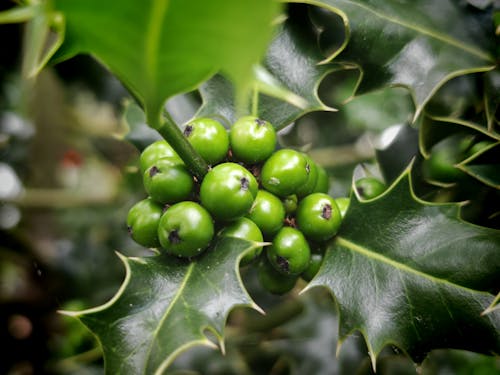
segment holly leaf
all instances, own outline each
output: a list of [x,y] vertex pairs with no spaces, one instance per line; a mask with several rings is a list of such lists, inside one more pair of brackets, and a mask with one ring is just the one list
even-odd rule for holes
[[404,171],[409,163],[417,156],[419,151],[418,146],[418,131],[409,125],[404,125],[394,126],[388,129],[382,134],[381,139],[383,141],[387,138],[393,137],[388,142],[375,150],[377,159],[384,179],[387,183],[391,183],[397,179]]
[[[307,13],[301,14],[291,10],[286,21],[280,25],[268,49],[261,67],[254,72],[255,91],[256,97],[253,101],[254,108],[248,108],[247,112],[252,112],[272,123],[277,129],[281,129],[306,113],[313,111],[334,111],[334,109],[324,104],[318,96],[318,87],[321,81],[326,75],[340,67],[329,64],[319,64],[324,58],[319,48],[316,35]],[[240,114],[236,110],[234,100],[234,88],[230,81],[221,76],[215,76],[201,86],[200,90],[203,100],[203,104],[196,116],[203,116],[222,117],[226,124],[232,124]]]
[[327,287],[336,299],[340,315],[340,343],[352,332],[358,329],[365,337],[374,369],[377,356],[386,345],[393,345],[409,354],[414,361],[420,362],[429,351],[436,348],[456,348],[485,353],[500,353],[500,310],[481,316],[500,288],[500,231],[469,224],[459,218],[460,204],[431,204],[419,200],[411,190],[410,171],[409,167],[396,182],[379,198],[362,202],[353,197],[338,235],[327,250],[322,267],[306,289],[318,286]]
[[500,292],[499,292],[494,299],[490,305],[483,313],[483,315],[488,314],[492,312],[500,309]]
[[89,53],[110,69],[145,107],[147,113],[156,116],[160,113],[164,101],[175,94],[192,90],[219,70],[229,77],[240,91],[248,86],[253,65],[259,62],[272,35],[272,24],[279,11],[279,2],[264,0],[246,0],[242,1],[218,0],[207,1],[193,0],[152,0],[139,2],[132,0],[111,1],[87,0],[54,0],[54,10],[65,19],[64,41],[54,57],[55,62],[66,59],[78,53]]
[[421,153],[426,157],[430,155],[432,147],[444,139],[455,134],[461,134],[465,136],[488,139],[494,142],[500,141],[500,134],[488,131],[486,127],[476,123],[469,121],[448,117],[425,116],[419,130],[419,145]]
[[414,120],[418,117],[424,106],[440,86],[452,78],[464,74],[492,70],[495,64],[489,53],[490,46],[487,33],[478,20],[471,17],[455,2],[448,0],[431,2],[423,0],[402,3],[398,1],[374,0],[370,1],[362,0],[301,0],[301,2],[323,7],[339,15],[345,21],[347,38],[342,47],[342,52],[336,51],[327,59],[356,66],[361,71],[355,94],[361,94],[388,86],[403,86],[408,88],[413,95],[416,106]]
[[155,141],[161,139],[159,133],[147,125],[146,115],[142,109],[133,100],[127,100],[124,104],[122,119],[127,126],[128,130],[123,137],[124,139],[132,144],[140,151],[142,150]]
[[486,113],[487,125],[489,131],[493,131],[500,123],[500,119],[498,113],[499,113],[498,109],[500,105],[500,73],[498,70],[494,70],[487,73],[484,78],[485,82],[485,86],[484,101]]
[[479,151],[474,155],[458,164],[457,167],[483,183],[489,186],[500,190],[500,142],[492,143],[490,145]]
[[237,306],[247,306],[260,310],[247,293],[241,281],[238,269],[239,261],[244,254],[260,244],[245,241],[233,238],[221,238],[201,257],[191,261],[183,260],[164,255],[142,258],[120,256],[126,268],[126,277],[118,292],[110,301],[99,307],[79,312],[63,312],[68,315],[76,316],[98,337],[103,349],[106,373],[113,374],[161,374],[179,354],[196,345],[216,346],[205,334],[205,330],[212,332],[222,349],[225,323],[230,310]]

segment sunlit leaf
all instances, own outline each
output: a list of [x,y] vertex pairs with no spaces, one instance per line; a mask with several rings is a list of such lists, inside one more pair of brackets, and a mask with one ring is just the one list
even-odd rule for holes
[[79,53],[89,53],[110,69],[144,105],[149,115],[157,116],[165,100],[175,94],[191,90],[217,72],[224,72],[241,90],[248,87],[253,65],[259,62],[272,35],[272,23],[279,9],[278,2],[265,0],[247,0],[235,2],[228,0],[203,1],[199,0],[151,0],[138,2],[133,0],[115,1],[83,0],[54,0],[54,11],[61,14],[65,21],[65,39],[56,56],[56,62]]

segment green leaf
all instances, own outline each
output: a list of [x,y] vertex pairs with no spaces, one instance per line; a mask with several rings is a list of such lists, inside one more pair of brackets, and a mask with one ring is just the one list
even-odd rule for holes
[[124,139],[132,144],[140,151],[142,150],[155,141],[161,139],[161,136],[157,132],[147,125],[146,116],[144,112],[136,103],[131,100],[127,100],[124,104],[123,113],[123,120],[129,129],[124,136]]
[[413,158],[415,158],[418,154],[418,131],[410,126],[408,125],[403,125],[399,126],[395,126],[388,129],[382,135],[382,141],[386,137],[394,135],[394,137],[390,142],[380,149],[376,149],[376,157],[380,167],[384,179],[387,183],[391,183],[397,179],[406,168]]
[[249,306],[259,310],[242,285],[238,269],[238,262],[244,254],[257,245],[237,239],[222,238],[201,257],[191,262],[161,255],[144,258],[128,258],[121,256],[127,271],[125,280],[116,295],[104,305],[88,310],[66,314],[76,316],[97,336],[103,348],[106,372],[110,374],[161,374],[180,353],[195,345],[215,345],[205,334],[206,330],[212,331],[222,348],[224,327],[228,313],[236,306]]
[[487,185],[500,190],[500,142],[495,144],[494,143],[462,162],[457,167],[461,169],[473,177]]
[[279,10],[279,2],[266,0],[244,0],[236,2],[229,0],[155,0],[141,1],[129,0],[115,1],[83,0],[54,0],[54,10],[64,16],[66,28],[64,41],[55,58],[56,62],[79,53],[90,53],[114,73],[144,105],[149,116],[158,116],[165,100],[175,94],[192,90],[215,73],[221,71],[234,81],[239,93],[249,85],[253,65],[259,62],[272,35],[272,23]]
[[488,51],[489,47],[487,37],[477,20],[470,18],[455,2],[448,0],[430,2],[423,0],[407,2],[380,0],[299,0],[301,2],[323,7],[340,15],[346,25],[347,38],[340,54],[336,51],[327,59],[357,66],[361,73],[357,94],[361,94],[387,86],[403,86],[408,87],[414,98],[416,105],[415,120],[436,90],[448,80],[462,74],[491,70],[494,63]]
[[500,285],[500,231],[468,224],[459,219],[460,206],[456,204],[430,204],[419,200],[412,194],[409,168],[390,189],[377,199],[361,202],[353,197],[339,233],[326,252],[324,262],[319,272],[306,289],[316,286],[327,286],[337,301],[340,314],[340,341],[357,329],[366,339],[374,369],[377,356],[386,345],[393,345],[406,352],[419,363],[430,350],[437,348],[458,348],[484,353],[500,353],[500,310],[481,317],[482,312],[489,306]]
[[494,131],[495,127],[500,124],[500,118],[498,118],[498,109],[500,105],[500,73],[498,69],[492,71],[485,74],[485,86],[484,101],[485,105],[487,122],[487,126],[489,131]]
[[494,299],[488,308],[482,313],[483,315],[488,314],[489,314],[492,312],[500,309],[500,292],[499,292]]
[[486,127],[472,122],[449,117],[443,117],[425,116],[419,130],[419,143],[421,153],[425,156],[429,155],[433,146],[451,135],[460,133],[464,135],[469,135],[475,137],[489,138],[493,141],[500,141],[500,134],[488,131]]
[[25,33],[25,40],[22,53],[23,63],[22,69],[24,78],[30,78],[36,75],[41,70],[60,47],[64,38],[64,24],[62,19],[58,14],[48,11],[47,3],[34,1],[0,12],[0,24],[26,22]]
[[[317,90],[322,78],[339,67],[329,64],[319,64],[323,58],[318,45],[307,12],[303,14],[290,13],[287,19],[278,29],[275,36],[268,49],[262,65],[255,73],[255,95],[252,109],[247,107],[248,111],[272,123],[277,129],[281,129],[306,113],[313,111],[330,111],[335,110],[323,103],[318,96]],[[233,123],[241,113],[236,112],[233,96],[233,87],[229,81],[220,76],[216,76],[201,86],[200,91],[204,102],[197,116],[222,116],[227,124]]]

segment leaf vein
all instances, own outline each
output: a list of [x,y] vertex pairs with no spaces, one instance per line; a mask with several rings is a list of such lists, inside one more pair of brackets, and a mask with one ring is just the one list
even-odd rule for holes
[[399,275],[402,285],[403,288],[405,292],[405,297],[407,301],[409,309],[410,318],[411,320],[411,324],[413,327],[415,332],[418,339],[419,340],[421,340],[421,336],[419,331],[416,325],[416,318],[414,314],[413,313],[414,307],[410,299],[410,295],[408,291],[406,283],[403,277],[401,272],[396,273]]
[[164,322],[169,315],[176,303],[179,298],[184,299],[182,294],[186,286],[189,279],[194,268],[195,263],[194,262],[189,265],[183,280],[178,289],[177,292],[162,317],[157,327],[153,332],[151,336],[151,339],[149,347],[145,356],[146,359],[144,365],[144,373],[146,373],[148,360],[151,354],[152,348],[158,334]]
[[456,288],[471,291],[471,289],[466,287],[459,284],[454,283],[446,279],[439,278],[429,274],[422,272],[407,265],[394,260],[374,251],[367,249],[362,246],[356,244],[342,237],[337,237],[336,241],[338,245],[346,248],[362,255],[370,259],[378,261],[393,267],[398,270],[413,274],[423,278],[425,278],[437,283],[446,284]]
[[[425,27],[407,22],[404,21],[398,18],[386,15],[376,10],[365,5],[360,4],[349,0],[340,0],[346,3],[348,3],[352,5],[363,9],[367,11],[380,18],[399,25],[403,27],[407,28],[441,41],[462,50],[466,51],[471,54],[486,60],[491,61],[491,57],[486,53],[478,49],[468,45],[455,39],[442,34],[433,30],[426,29]],[[315,3],[313,0],[311,3]]]

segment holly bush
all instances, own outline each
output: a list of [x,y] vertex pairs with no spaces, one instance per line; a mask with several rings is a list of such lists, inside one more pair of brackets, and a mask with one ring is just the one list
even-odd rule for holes
[[[127,236],[127,227],[138,244],[123,239],[120,244],[135,249],[115,248],[125,270],[124,279],[111,298],[97,306],[78,310],[60,306],[60,314],[77,318],[95,335],[107,374],[215,373],[311,374],[437,371],[447,366],[456,370],[499,371],[500,335],[500,76],[498,71],[500,11],[493,1],[269,0],[120,0],[24,0],[0,13],[0,23],[25,23],[21,87],[27,91],[35,78],[87,54],[123,85],[127,99],[118,106],[127,130],[114,135],[133,157],[120,164],[132,196],[141,197],[116,211],[120,238]],[[252,223],[252,217],[276,229],[248,236],[242,222]],[[276,203],[277,221],[266,212],[269,202],[255,204],[266,198]],[[221,125],[216,136],[202,133],[209,122]],[[264,142],[257,133],[266,126],[273,136]],[[240,174],[236,188],[230,183],[236,168]],[[92,266],[96,271],[110,267],[104,262]],[[334,215],[330,229],[321,221]],[[192,220],[202,210],[203,224]],[[184,234],[196,242],[186,246]]]

